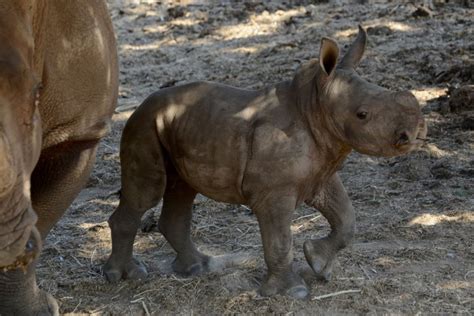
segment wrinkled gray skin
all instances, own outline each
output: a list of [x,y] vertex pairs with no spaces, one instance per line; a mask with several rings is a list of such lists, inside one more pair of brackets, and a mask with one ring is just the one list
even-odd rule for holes
[[105,1],[89,0],[0,0],[0,315],[40,315],[58,314],[58,305],[52,297],[37,288],[35,274],[35,263],[43,240],[86,182],[95,158],[98,141],[107,133],[110,118],[116,101],[118,81],[117,61],[115,40]]
[[410,92],[392,92],[367,82],[358,76],[354,69],[361,59],[366,44],[366,32],[360,28],[358,37],[338,65],[338,45],[331,39],[323,38],[319,58],[301,67],[292,81],[286,81],[259,91],[250,91],[207,82],[198,82],[159,91],[148,97],[127,122],[121,142],[122,190],[119,206],[109,220],[113,242],[112,253],[104,269],[107,278],[112,282],[124,278],[144,278],[147,271],[132,256],[133,241],[143,213],[164,198],[158,228],[178,254],[172,266],[177,273],[191,275],[213,270],[213,258],[198,251],[190,237],[192,204],[197,192],[218,201],[243,204],[251,207],[259,222],[268,274],[260,289],[262,295],[287,294],[301,299],[308,295],[308,289],[303,280],[293,271],[292,236],[290,228],[292,214],[298,205],[305,203],[318,209],[328,220],[333,231],[323,239],[305,241],[304,248],[306,258],[317,275],[329,279],[336,253],[350,243],[354,236],[355,214],[349,198],[336,172],[352,149],[369,155],[390,157],[403,154],[419,146],[426,133],[426,127],[416,99]]

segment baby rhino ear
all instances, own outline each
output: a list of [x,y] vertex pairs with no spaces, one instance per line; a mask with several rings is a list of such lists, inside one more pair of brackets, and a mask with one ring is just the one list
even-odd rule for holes
[[329,38],[323,37],[321,41],[321,45],[319,58],[320,66],[325,73],[329,76],[331,75],[333,71],[336,67],[339,54],[339,49],[337,43],[333,40]]
[[343,57],[340,63],[340,68],[355,69],[358,65],[361,60],[364,53],[367,42],[367,35],[365,31],[360,24],[358,27],[359,29],[358,35],[356,39],[349,48]]

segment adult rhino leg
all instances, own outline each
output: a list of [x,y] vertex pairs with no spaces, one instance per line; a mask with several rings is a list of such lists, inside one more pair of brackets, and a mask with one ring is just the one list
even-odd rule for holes
[[46,149],[42,154],[38,163],[33,172],[31,179],[31,194],[33,207],[38,216],[37,227],[43,239],[45,239],[51,229],[61,217],[85,185],[88,179],[94,163],[98,144],[98,140],[90,140],[92,141],[73,142]]
[[[50,230],[62,215],[86,182],[95,159],[97,141],[77,143],[68,144],[45,150],[42,154],[31,177],[31,191],[32,205],[38,216],[37,227],[42,239],[45,239]],[[0,294],[2,298],[0,304],[0,315],[58,315],[58,305],[52,296],[39,289],[36,284],[35,268],[36,260],[24,270],[19,269],[0,273]]]
[[49,294],[40,290],[36,285],[35,268],[35,261],[28,266],[26,271],[19,269],[6,272],[0,272],[0,299],[0,315],[23,315],[27,316],[34,315],[59,315],[59,309],[56,300]]
[[122,185],[119,205],[108,221],[112,235],[112,252],[104,268],[104,273],[109,282],[116,282],[122,279],[141,279],[146,277],[147,273],[146,269],[138,260],[133,257],[133,244],[144,213],[159,202],[163,196],[167,180],[165,161],[155,135],[142,135],[134,137],[132,133],[128,134],[126,127],[122,140],[121,149],[121,156]]
[[304,251],[306,259],[319,278],[327,281],[330,279],[335,258],[338,251],[346,247],[353,239],[355,228],[355,213],[346,191],[338,175],[336,173],[330,180],[320,194],[308,203],[318,209],[328,221],[332,229],[329,235],[321,239],[313,240],[307,240],[304,244]]
[[263,284],[260,289],[261,294],[265,296],[269,296],[277,294],[285,294],[300,299],[305,298],[308,294],[308,289],[302,278],[294,272],[293,267],[291,220],[296,204],[296,200],[293,196],[289,196],[284,192],[273,192],[259,199],[252,207],[257,217],[260,229],[263,244],[265,261],[268,267],[268,274]]
[[211,257],[201,253],[197,249],[191,239],[192,204],[197,192],[184,181],[178,175],[173,169],[168,172],[168,182],[163,201],[163,206],[159,221],[158,228],[177,253],[176,258],[173,263],[173,270],[182,275],[195,275],[210,271],[210,263]]

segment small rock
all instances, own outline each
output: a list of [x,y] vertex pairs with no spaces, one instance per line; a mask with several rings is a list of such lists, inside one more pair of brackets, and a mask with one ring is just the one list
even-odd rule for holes
[[180,18],[178,17],[183,17],[185,14],[185,8],[181,6],[174,6],[176,7],[172,7],[168,8],[167,13],[168,11],[168,16],[173,19]]
[[166,82],[159,87],[161,89],[170,87],[175,86],[175,84],[180,80],[173,79],[171,80]]
[[453,177],[453,175],[447,162],[443,160],[433,165],[430,170],[432,175],[437,179],[449,179]]
[[461,128],[465,130],[474,130],[474,118],[473,116],[469,116],[464,118],[461,124]]
[[474,178],[474,169],[470,168],[468,169],[461,169],[459,172],[460,174],[469,178]]
[[449,101],[449,106],[451,111],[454,112],[469,111],[474,110],[474,85],[465,85],[458,88],[451,89],[447,92],[450,96]]
[[394,32],[387,26],[382,25],[378,26],[372,27],[367,28],[367,33],[370,35],[374,35],[381,36],[379,35],[386,36],[391,34]]
[[430,162],[427,158],[427,154],[422,152],[416,152],[411,155],[397,158],[396,161],[391,169],[392,173],[400,175],[407,179],[412,180],[420,180],[429,179],[431,176],[431,174],[429,166]]
[[287,27],[288,26],[292,25],[296,23],[295,19],[292,15],[291,17],[285,20],[284,23]]
[[211,34],[212,33],[212,29],[208,27],[204,27],[206,28],[203,28],[199,34],[199,36],[197,37],[201,38],[205,37]]
[[93,232],[97,232],[105,228],[105,225],[100,224],[96,224],[98,225],[95,225],[91,227],[88,228],[88,230]]
[[[456,64],[439,72],[435,75],[434,82],[437,83],[447,83],[451,84],[456,83],[472,83],[474,80],[474,64],[470,64],[465,62],[466,63]],[[470,46],[466,49],[472,49]]]
[[417,18],[420,17],[431,17],[433,16],[433,12],[429,9],[425,7],[420,7],[422,6],[418,7],[417,8],[412,14],[412,16]]
[[433,180],[425,180],[421,183],[423,183],[423,185],[430,189],[434,189],[440,187],[441,185],[439,181]]

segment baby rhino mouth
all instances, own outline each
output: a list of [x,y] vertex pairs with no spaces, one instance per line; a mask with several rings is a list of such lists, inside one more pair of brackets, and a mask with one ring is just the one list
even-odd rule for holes
[[426,138],[427,132],[427,128],[424,119],[420,119],[417,127],[414,133],[411,133],[406,130],[402,130],[401,132],[396,133],[396,139],[394,145],[397,149],[406,152],[418,148],[427,142],[428,139]]

